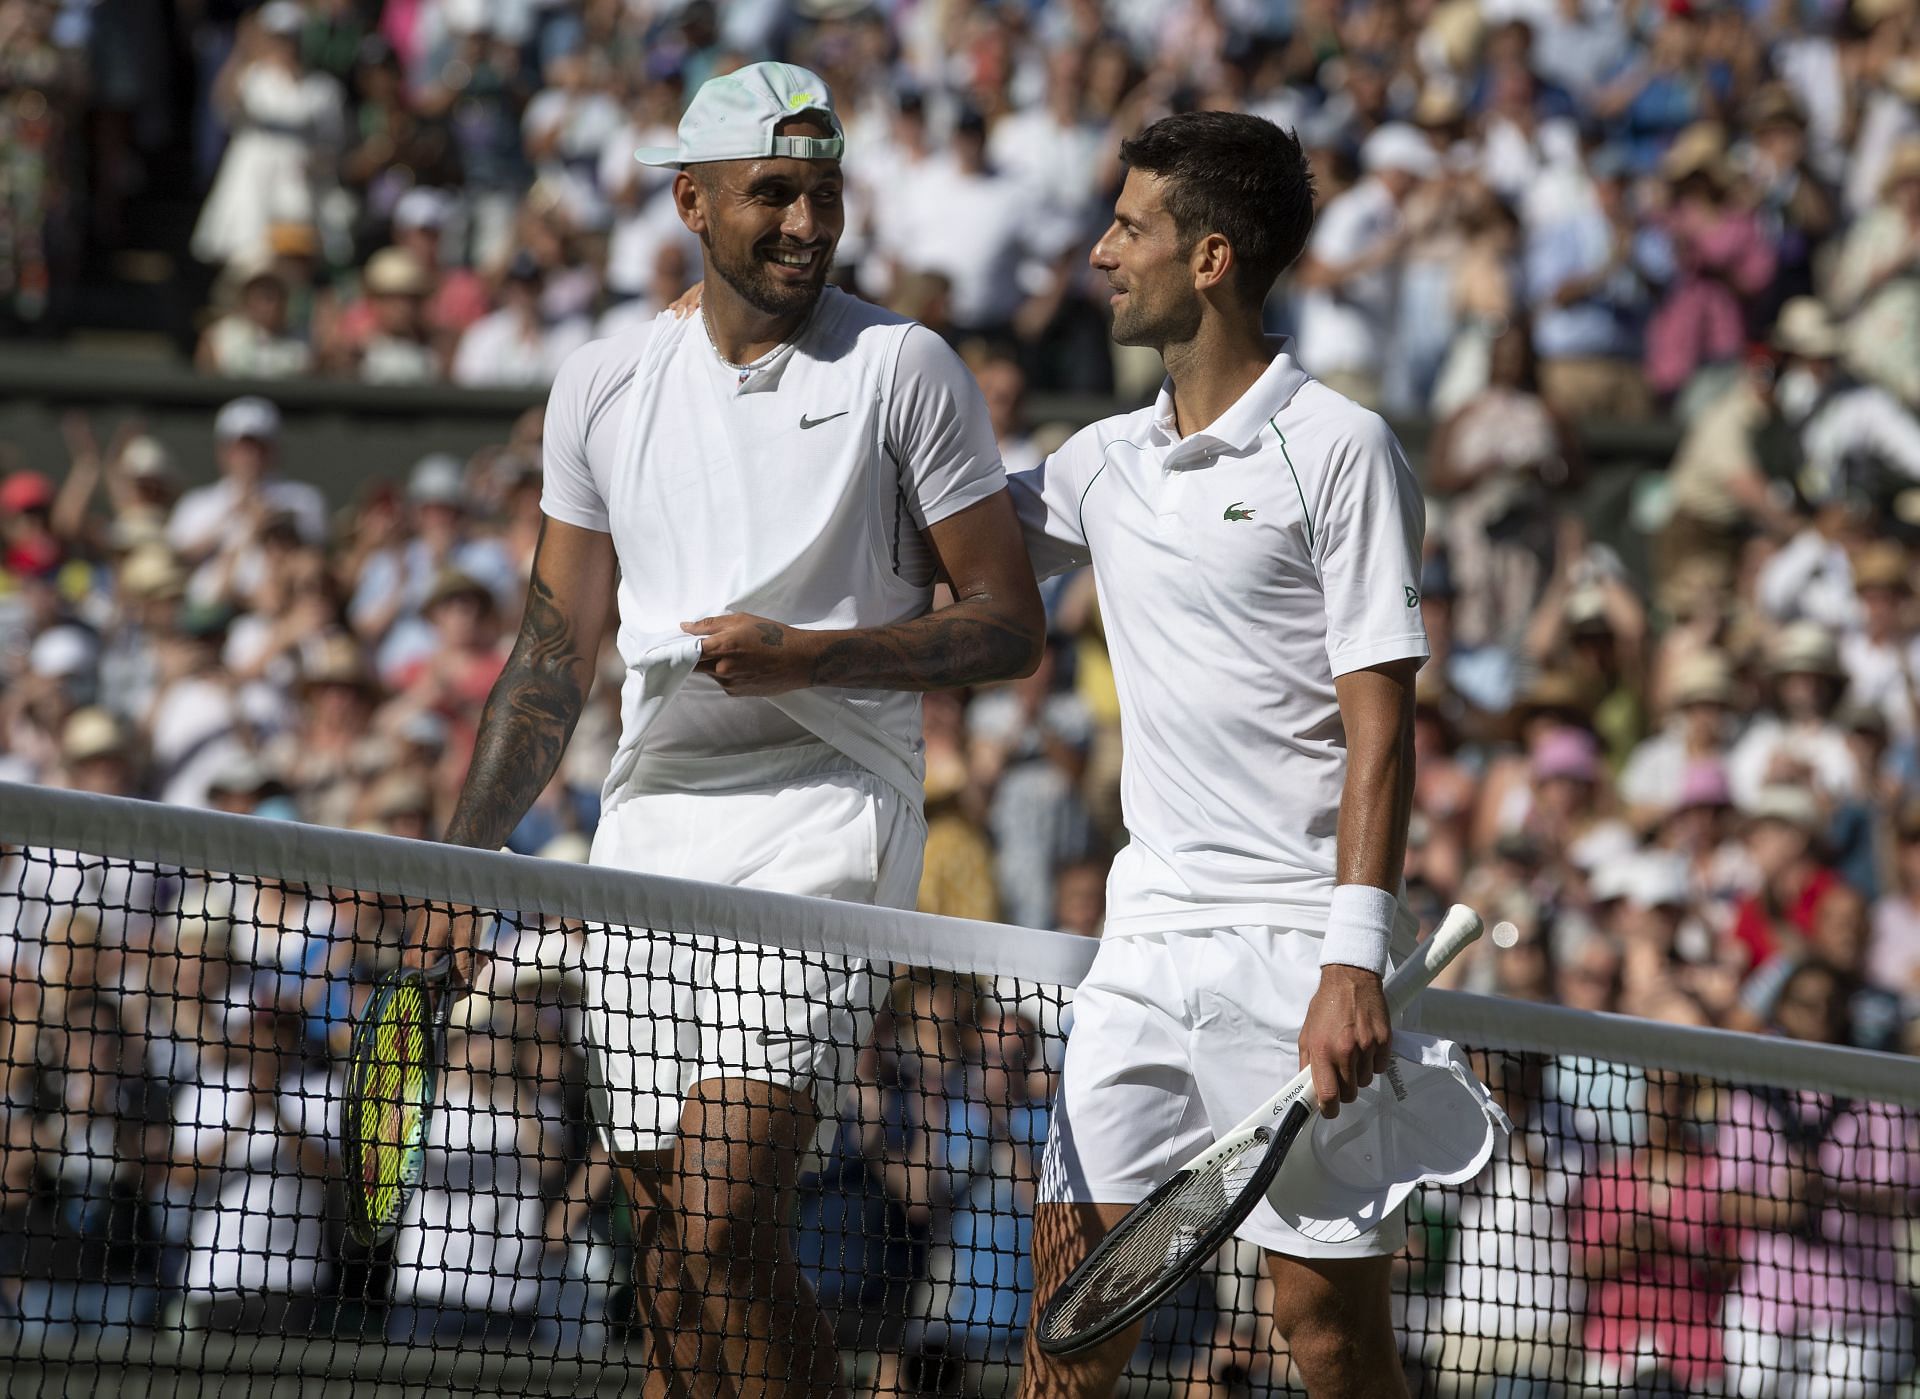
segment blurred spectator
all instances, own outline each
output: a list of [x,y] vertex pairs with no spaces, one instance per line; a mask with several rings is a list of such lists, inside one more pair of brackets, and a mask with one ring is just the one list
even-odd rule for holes
[[276,407],[264,398],[244,397],[225,404],[214,420],[215,458],[222,477],[217,483],[188,491],[175,505],[167,527],[167,542],[186,563],[198,564],[218,553],[237,554],[251,540],[250,530],[233,528],[237,520],[258,528],[269,512],[292,516],[301,538],[313,545],[324,541],[327,531],[323,496],[312,484],[282,479],[274,470],[282,420]]
[[1827,295],[1837,311],[1848,318],[1847,343],[1849,361],[1866,380],[1884,386],[1911,407],[1920,407],[1920,301],[1920,136],[1910,136],[1895,149],[1885,167],[1874,204],[1851,228],[1840,243]]
[[1360,151],[1364,178],[1350,189],[1330,199],[1319,212],[1309,246],[1293,280],[1299,289],[1298,328],[1302,364],[1329,386],[1367,405],[1378,404],[1393,302],[1393,270],[1411,235],[1401,211],[1421,182],[1439,173],[1439,158],[1424,135],[1411,125],[1393,124],[1375,130]]
[[1920,1008],[1920,808],[1910,804],[1901,810],[1894,831],[1893,883],[1875,904],[1866,963],[1870,980],[1900,995],[1910,1011]]
[[1666,241],[1659,258],[1666,266],[1666,291],[1645,327],[1647,385],[1656,395],[1671,396],[1684,389],[1700,367],[1734,360],[1747,341],[1742,299],[1764,290],[1775,272],[1775,251],[1754,214],[1738,201],[1728,163],[1724,130],[1716,123],[1700,123],[1679,137],[1661,160],[1661,174],[1667,184],[1666,206],[1656,228]]
[[1844,735],[1832,719],[1844,679],[1832,635],[1815,622],[1800,622],[1776,633],[1766,658],[1771,690],[1770,702],[1750,723],[1728,756],[1728,778],[1736,804],[1754,810],[1763,790],[1784,787],[1807,788],[1831,805],[1861,792],[1867,776],[1860,772]]
[[[1726,1334],[1729,1381],[1740,1392],[1866,1396],[1884,1391],[1908,1373],[1914,1362],[1914,1322],[1899,1280],[1897,1235],[1916,1187],[1913,1119],[1903,1110],[1818,1094],[1736,1090],[1724,1113],[1717,1148],[1721,1215],[1739,1226],[1739,1268],[1727,1306]],[[1821,962],[1805,962],[1788,975],[1771,1001],[1770,1020],[1787,1037],[1821,1043],[1845,1043],[1848,1028],[1845,987],[1840,975]]]
[[433,382],[443,377],[445,352],[437,340],[426,308],[434,287],[434,275],[415,252],[398,246],[380,250],[368,261],[362,281],[370,325],[363,341],[332,346],[335,368],[367,383],[397,385]]
[[192,249],[202,262],[218,265],[269,250],[268,227],[275,222],[313,223],[337,175],[337,163],[346,128],[345,96],[333,77],[308,70],[301,57],[301,38],[307,19],[299,0],[272,0],[242,20],[234,49],[216,82],[213,100],[232,134],[215,181],[194,231]]
[[573,318],[548,326],[541,308],[543,270],[530,254],[522,253],[513,258],[500,283],[500,308],[474,322],[461,337],[451,365],[451,380],[467,388],[550,384],[566,356],[590,338],[590,328],[583,318]]
[[268,379],[294,377],[308,372],[314,362],[311,347],[302,339],[290,333],[289,288],[270,252],[265,251],[230,264],[227,280],[237,287],[237,304],[203,331],[195,358],[196,366],[206,372],[229,376]]

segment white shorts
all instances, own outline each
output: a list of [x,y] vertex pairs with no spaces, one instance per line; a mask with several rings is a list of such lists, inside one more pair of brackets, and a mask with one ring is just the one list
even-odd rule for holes
[[[595,924],[588,929],[585,964],[589,1083],[595,1121],[615,1159],[668,1148],[677,1134],[684,1100],[694,1085],[707,1079],[748,1078],[787,1088],[811,1086],[823,1117],[830,1115],[871,1023],[874,990],[865,960]],[[922,814],[888,783],[864,771],[835,770],[718,791],[652,793],[632,796],[603,819],[594,838],[591,863],[679,878],[903,908],[917,900],[925,833]]]
[[[1108,936],[1074,994],[1071,1030],[1040,1185],[1040,1199],[1058,1203],[1134,1204],[1145,1198],[1184,1162],[1240,1123],[1298,1072],[1297,1036],[1320,978],[1321,933],[1256,926],[1227,928]],[[1395,1254],[1405,1243],[1405,1220],[1397,1215],[1355,1241],[1323,1244],[1295,1232],[1262,1200],[1238,1231],[1238,1237],[1280,1254],[1302,1258],[1374,1257]]]

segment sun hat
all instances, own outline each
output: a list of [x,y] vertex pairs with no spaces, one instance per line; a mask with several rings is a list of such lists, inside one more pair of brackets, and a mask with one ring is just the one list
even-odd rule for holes
[[[810,70],[785,63],[761,62],[709,79],[698,90],[679,123],[676,145],[643,147],[636,151],[636,160],[652,166],[672,166],[777,156],[805,159],[840,159],[844,150],[844,132],[825,81]],[[775,133],[780,123],[805,113],[823,115],[833,134],[827,137],[782,136]]]

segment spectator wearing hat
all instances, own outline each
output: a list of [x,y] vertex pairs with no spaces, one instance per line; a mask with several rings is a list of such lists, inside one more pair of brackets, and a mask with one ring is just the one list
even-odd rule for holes
[[101,692],[111,707],[129,721],[147,714],[159,683],[163,639],[171,632],[185,589],[187,574],[164,543],[148,543],[131,550],[120,560],[115,577],[113,622],[102,639],[100,663]]
[[372,553],[362,565],[348,611],[354,633],[373,648],[377,672],[394,686],[409,666],[432,649],[435,640],[424,614],[426,601],[442,571],[450,567],[485,584],[503,609],[512,603],[525,577],[498,540],[477,531],[469,507],[472,496],[461,461],[446,453],[432,453],[416,462],[409,476],[406,497],[412,530],[404,540]]
[[1441,174],[1441,160],[1426,135],[1410,124],[1390,123],[1375,130],[1361,146],[1362,180],[1328,201],[1319,212],[1306,253],[1294,273],[1298,340],[1306,367],[1327,386],[1367,406],[1379,405],[1393,311],[1398,261],[1416,231],[1408,226],[1402,212],[1416,190]]
[[492,592],[478,579],[450,567],[440,572],[422,610],[436,637],[432,650],[398,669],[393,677],[401,712],[431,711],[442,716],[451,727],[449,750],[464,754],[472,743],[481,711],[507,659],[499,608]]
[[1827,292],[1828,302],[1846,322],[1844,337],[1847,363],[1866,380],[1886,388],[1910,407],[1920,409],[1920,133],[1906,137],[1893,151],[1881,178],[1877,202],[1854,223],[1840,242]]
[[160,648],[160,680],[149,711],[140,719],[150,741],[156,789],[162,801],[192,806],[206,806],[209,778],[256,729],[269,729],[280,720],[281,700],[269,687],[238,685],[223,664],[222,654],[235,614],[223,603],[188,600],[179,605],[173,626]]
[[1755,91],[1740,113],[1743,138],[1734,148],[1733,158],[1743,174],[1763,225],[1770,229],[1779,259],[1774,283],[1755,309],[1758,324],[1773,319],[1772,311],[1794,297],[1814,291],[1813,254],[1837,227],[1840,212],[1833,192],[1813,167],[1804,114],[1789,85],[1771,82]]
[[309,344],[290,330],[289,288],[271,252],[264,248],[228,265],[228,279],[233,288],[233,307],[203,329],[195,354],[195,366],[204,373],[260,379],[277,379],[304,375],[310,371],[314,358]]
[[65,555],[65,549],[52,527],[57,492],[53,482],[42,473],[24,470],[10,473],[0,480],[0,573],[15,578],[52,575]]
[[1733,736],[1731,727],[1735,693],[1732,672],[1724,654],[1702,650],[1681,658],[1674,666],[1664,693],[1660,729],[1636,745],[1621,773],[1619,783],[1620,795],[1629,808],[1646,816],[1675,808],[1693,763],[1723,761]]
[[473,323],[461,336],[452,360],[451,378],[462,387],[531,387],[551,384],[565,356],[592,338],[591,324],[585,317],[571,316],[548,325],[541,303],[544,274],[534,255],[522,251],[512,259],[498,283],[499,308]]
[[1841,637],[1838,655],[1847,677],[1847,694],[1851,704],[1876,709],[1891,734],[1910,739],[1920,727],[1920,647],[1909,610],[1911,598],[1911,564],[1904,547],[1893,540],[1876,540],[1862,548],[1850,562],[1861,624]]
[[62,785],[72,790],[115,796],[138,796],[131,737],[123,719],[103,707],[86,707],[75,712],[64,725],[61,740]]
[[1890,505],[1895,491],[1920,481],[1920,419],[1882,386],[1857,382],[1842,365],[1843,335],[1823,305],[1811,297],[1797,297],[1784,304],[1771,343],[1783,358],[1773,396],[1781,417],[1798,433],[1802,462],[1797,480],[1803,493],[1816,504],[1839,497],[1861,497],[1876,506]]
[[1671,269],[1661,301],[1647,322],[1645,364],[1649,389],[1666,400],[1680,393],[1702,367],[1735,362],[1747,341],[1743,299],[1765,291],[1775,271],[1775,248],[1753,212],[1735,196],[1735,174],[1728,163],[1725,130],[1714,122],[1692,126],[1677,139],[1660,164],[1668,201],[1653,225],[1666,242],[1665,258]]
[[1858,602],[1852,578],[1852,554],[1872,538],[1877,526],[1863,496],[1838,494],[1817,502],[1780,546],[1765,557],[1753,575],[1752,595],[1765,619],[1776,623],[1811,622],[1837,635],[1859,625]]
[[62,621],[33,635],[24,657],[24,666],[0,690],[0,748],[8,753],[19,776],[28,781],[56,770],[59,764],[61,738],[68,719],[76,711],[95,702],[98,691],[99,642],[93,632],[83,627]]
[[1862,793],[1866,784],[1845,736],[1832,719],[1845,678],[1831,633],[1815,622],[1796,622],[1777,632],[1766,657],[1770,686],[1770,704],[1753,719],[1728,756],[1728,776],[1736,804],[1751,812],[1763,793],[1784,787],[1807,791],[1831,806]]
[[307,71],[300,55],[305,13],[297,0],[273,0],[250,14],[240,25],[232,54],[215,83],[213,104],[232,135],[192,236],[191,251],[202,262],[217,266],[258,253],[267,246],[269,225],[278,220],[314,221],[325,192],[335,184],[336,166],[345,131],[345,98],[339,84],[326,74]]
[[182,561],[195,566],[222,551],[251,546],[253,530],[270,514],[291,515],[304,542],[317,545],[326,540],[326,506],[321,492],[310,483],[283,479],[275,469],[282,420],[278,408],[265,398],[249,396],[232,400],[222,407],[214,419],[215,459],[221,477],[215,483],[189,491],[179,499],[167,524],[167,541]]
[[364,790],[368,738],[380,688],[353,637],[336,631],[305,659],[299,687],[296,725],[271,740],[263,750],[264,761],[281,775],[296,801],[302,819],[336,827],[350,825]]
[[1909,1016],[1920,1014],[1920,803],[1909,802],[1899,812],[1894,823],[1890,886],[1875,903],[1871,912],[1871,932],[1865,962],[1869,979],[1900,996]]
[[399,385],[435,382],[444,378],[445,346],[437,339],[426,314],[427,301],[433,289],[433,275],[414,252],[391,246],[373,254],[362,273],[361,287],[371,328],[358,343],[331,341],[327,352],[332,370],[371,384]]

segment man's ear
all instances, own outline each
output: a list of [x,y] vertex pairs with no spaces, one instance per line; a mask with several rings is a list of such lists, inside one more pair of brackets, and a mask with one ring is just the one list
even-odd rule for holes
[[683,168],[675,174],[673,188],[673,201],[684,226],[697,235],[703,234],[708,231],[707,192],[701,182]]
[[1213,232],[1198,240],[1189,254],[1195,289],[1204,292],[1221,286],[1233,275],[1234,257],[1231,245],[1223,235]]

